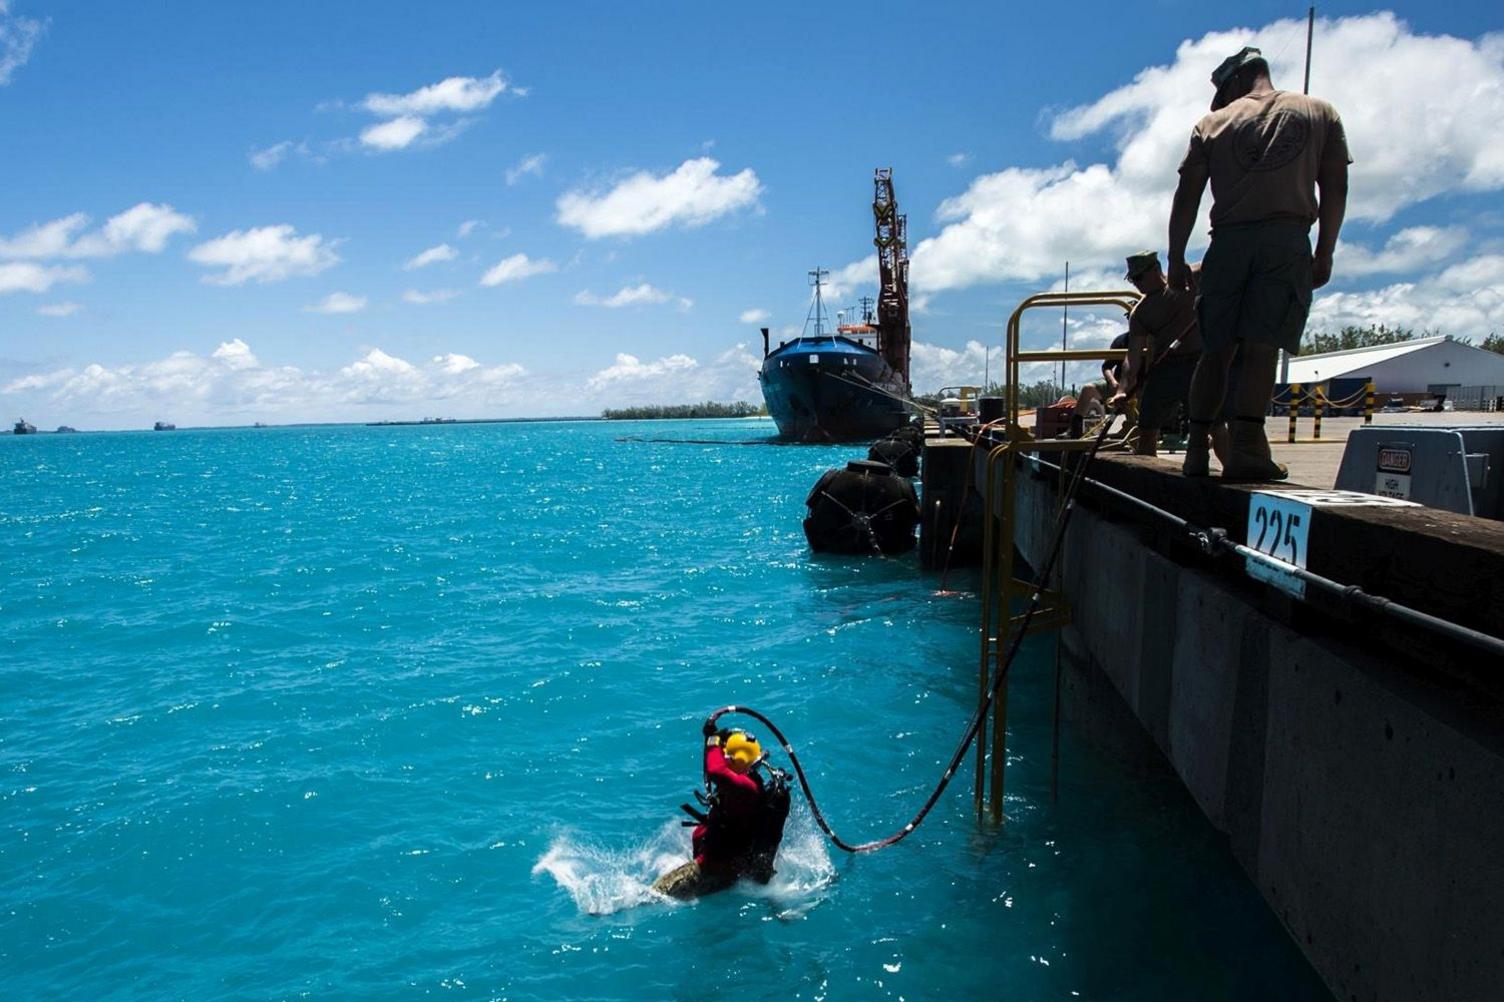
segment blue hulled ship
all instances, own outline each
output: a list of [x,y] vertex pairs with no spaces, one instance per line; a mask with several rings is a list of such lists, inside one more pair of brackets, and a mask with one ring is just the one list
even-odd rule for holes
[[771,348],[768,329],[763,327],[764,359],[759,378],[767,407],[784,439],[805,442],[830,442],[879,438],[908,421],[910,335],[907,286],[906,218],[898,214],[889,168],[876,171],[874,209],[879,260],[880,286],[875,317],[866,301],[857,322],[831,327],[825,313],[822,285],[827,272],[817,268],[810,272],[813,293],[802,336]]

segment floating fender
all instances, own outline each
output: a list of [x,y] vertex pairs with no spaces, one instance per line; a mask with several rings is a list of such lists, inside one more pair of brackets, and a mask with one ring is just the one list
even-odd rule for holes
[[891,436],[875,443],[869,448],[868,459],[888,465],[901,477],[910,478],[917,476],[919,472],[919,448],[906,438]]
[[913,422],[909,422],[893,430],[887,437],[909,442],[917,449],[921,447],[924,439],[924,431],[920,424]]
[[814,486],[806,501],[810,513],[802,525],[811,548],[817,552],[857,554],[900,554],[915,546],[914,534],[920,515],[917,493],[909,481],[895,474],[887,464],[869,461],[851,461],[845,468],[828,470]]

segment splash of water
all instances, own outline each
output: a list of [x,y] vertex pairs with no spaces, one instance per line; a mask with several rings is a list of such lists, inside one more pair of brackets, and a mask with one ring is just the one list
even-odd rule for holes
[[[685,862],[690,853],[689,829],[668,821],[648,839],[624,849],[613,849],[584,841],[566,832],[556,837],[532,868],[533,875],[547,874],[569,894],[581,913],[607,915],[646,903],[677,903],[652,890],[654,880]],[[767,899],[778,909],[778,918],[798,918],[819,902],[836,874],[824,841],[802,804],[792,810],[775,864],[776,874],[767,886],[744,881],[737,885],[736,892]]]

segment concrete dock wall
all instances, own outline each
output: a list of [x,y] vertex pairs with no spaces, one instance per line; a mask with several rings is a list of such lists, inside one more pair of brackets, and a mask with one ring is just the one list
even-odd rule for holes
[[[1151,527],[1116,519],[1106,508],[1081,505],[1075,514],[1062,557],[1062,579],[1074,616],[1063,637],[1070,688],[1083,698],[1100,700],[1105,678],[1171,764],[1212,823],[1228,836],[1232,852],[1338,998],[1346,1000],[1492,1000],[1504,997],[1504,731],[1496,700],[1448,677],[1429,674],[1338,627],[1314,630],[1290,599],[1222,569],[1183,558]],[[1017,547],[1027,561],[1041,561],[1057,503],[1054,479],[1019,476]]]

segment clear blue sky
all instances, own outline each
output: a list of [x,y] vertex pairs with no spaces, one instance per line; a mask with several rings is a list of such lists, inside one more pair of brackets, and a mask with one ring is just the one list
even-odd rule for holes
[[[0,242],[0,406],[45,424],[136,425],[152,414],[212,421],[448,413],[590,413],[611,402],[747,392],[748,360],[724,355],[757,339],[747,311],[766,310],[775,328],[803,320],[808,267],[845,268],[869,255],[871,168],[892,165],[914,245],[959,225],[949,254],[916,255],[916,339],[967,365],[967,342],[998,344],[1003,316],[1021,295],[1058,277],[1020,260],[1040,254],[1104,276],[1120,252],[1163,232],[1164,191],[1131,179],[1124,144],[1145,126],[1146,107],[1083,132],[1060,129],[1059,113],[1092,106],[1152,66],[1204,81],[1204,56],[1180,53],[1182,44],[1304,16],[1303,8],[1249,3],[1236,13],[1191,2],[1074,5],[926,4],[108,4],[9,0],[0,73]],[[1425,316],[1460,266],[1497,293],[1501,142],[1461,122],[1440,140],[1454,157],[1431,170],[1376,162],[1380,145],[1422,144],[1418,136],[1354,130],[1397,99],[1412,55],[1425,73],[1436,38],[1449,35],[1470,54],[1465,79],[1498,87],[1504,22],[1497,4],[1467,3],[1395,10],[1400,26],[1376,41],[1372,18],[1317,40],[1315,92],[1331,95],[1348,120],[1359,171],[1376,164],[1371,207],[1343,233],[1364,263],[1323,316],[1337,320]],[[1010,202],[980,178],[1046,169],[1113,169],[1130,207],[1072,196],[1071,219],[1056,220],[1049,200]],[[642,172],[652,185],[701,157],[717,164],[689,209],[670,184],[648,191],[660,214],[612,188]],[[171,221],[165,236],[87,243],[107,220],[143,203]],[[978,223],[998,262],[973,272],[956,263],[975,254],[964,228],[991,212],[1032,217],[1054,236],[1038,239],[1012,222]],[[224,371],[183,366],[178,380],[145,368],[184,351],[202,361],[236,338],[255,356]],[[40,250],[19,240],[28,229],[81,212],[91,218],[71,231],[72,250]],[[218,238],[271,226],[290,226],[266,260],[242,244],[212,252]],[[424,131],[404,148],[379,148],[360,135],[400,119]],[[1498,300],[1451,320],[1447,333],[1486,334],[1502,309]],[[499,94],[427,100],[420,90],[454,77]],[[1304,38],[1287,26],[1257,39],[1273,55],[1296,60]],[[593,210],[602,235],[568,219],[559,199],[573,193]],[[450,369],[493,374],[486,388],[438,373],[434,357],[465,356]],[[1449,96],[1422,88],[1407,114],[1428,122]],[[482,286],[491,268],[521,253],[523,277]],[[417,269],[402,265],[439,244],[454,254]],[[1394,88],[1354,92],[1352,68]],[[243,386],[250,371],[268,371],[275,393]],[[252,276],[239,281],[226,263],[248,252]],[[1322,8],[1322,18],[1359,18],[1368,8]],[[1189,135],[1194,109],[1159,130]],[[353,312],[314,312],[336,292]],[[451,297],[422,305],[403,300],[408,292]],[[319,237],[302,259],[285,244]],[[105,373],[68,383],[94,363]],[[972,195],[941,218],[942,202]]]

